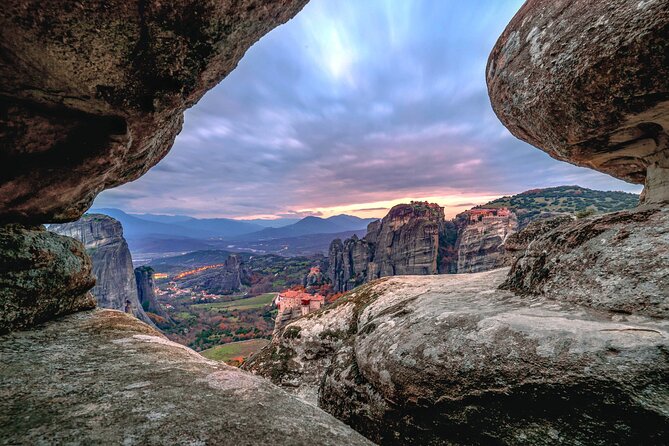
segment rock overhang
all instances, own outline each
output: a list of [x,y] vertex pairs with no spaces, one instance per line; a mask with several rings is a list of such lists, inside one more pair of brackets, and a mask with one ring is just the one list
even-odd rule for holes
[[664,1],[586,0],[529,0],[521,8],[500,37],[489,57],[486,74],[489,93],[494,111],[502,122],[516,137],[541,149],[556,159],[595,169],[629,182],[646,184],[646,202],[663,202],[669,199],[669,81],[669,3]]
[[8,0],[0,12],[0,221],[37,223],[73,221],[82,215],[100,191],[137,179],[166,155],[183,124],[183,113],[230,72],[253,43],[273,28],[294,16],[308,0],[222,2],[216,1],[182,0],[171,2],[124,0],[54,3],[31,0]]

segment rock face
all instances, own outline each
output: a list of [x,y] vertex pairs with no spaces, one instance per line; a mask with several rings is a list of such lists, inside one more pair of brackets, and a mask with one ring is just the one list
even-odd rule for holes
[[0,337],[0,439],[9,444],[118,444],[141,445],[176,444],[240,445],[372,445],[369,441],[330,415],[283,392],[265,380],[217,362],[208,360],[190,349],[172,342],[147,325],[123,313],[111,310],[98,310],[73,315],[30,331],[18,332]]
[[505,265],[505,255],[504,244],[508,237],[518,229],[518,224],[515,214],[507,218],[493,218],[478,222],[468,224],[461,230],[457,244],[457,251],[458,255],[456,272],[461,273],[481,272],[499,268]]
[[0,141],[2,165],[0,179],[0,222],[38,222],[71,221],[80,217],[100,191],[138,178],[167,154],[182,125],[184,110],[193,105],[232,70],[248,48],[271,29],[293,17],[308,0],[279,0],[271,2],[248,0],[229,2],[186,0],[171,2],[128,0],[90,1],[67,5],[31,0],[7,0],[0,13]]
[[95,300],[88,291],[95,284],[95,279],[91,273],[92,266],[81,242],[49,232],[42,226],[31,227],[16,224],[0,226],[0,333],[27,328],[41,322],[63,315],[95,307]]
[[51,225],[49,230],[59,234],[73,238],[82,242],[93,262],[93,273],[96,278],[95,286],[91,291],[97,300],[99,307],[125,311],[129,301],[129,309],[135,316],[148,323],[152,323],[146,315],[138,298],[137,288],[131,256],[127,243],[124,238],[121,224],[111,217],[101,214],[87,214],[76,222]]
[[547,233],[553,230],[563,224],[574,222],[575,217],[570,215],[560,215],[536,220],[529,223],[526,227],[519,231],[509,235],[506,239],[504,243],[505,260],[504,262],[505,266],[509,266],[513,264],[516,258],[523,255],[525,251],[532,242]]
[[142,266],[134,269],[137,291],[139,302],[144,311],[152,313],[166,319],[170,319],[166,311],[162,308],[157,299],[155,293],[154,270],[149,266]]
[[567,1],[527,0],[498,40],[489,58],[487,70],[488,91],[496,114],[515,136],[540,148],[555,158],[598,170],[630,182],[646,184],[645,199],[648,203],[666,202],[669,198],[669,71],[669,3],[665,1],[632,2],[623,0]]
[[563,224],[572,222],[577,218],[569,214],[555,215],[550,215],[544,218],[533,220],[521,230],[508,236],[504,244],[505,252],[514,253],[523,252],[529,245],[532,242],[539,237],[553,230]]
[[440,237],[445,227],[444,213],[443,208],[437,205],[424,202],[414,202],[395,206],[382,220],[370,223],[365,238],[359,239],[355,236],[342,242],[338,239],[333,241],[330,247],[328,276],[335,292],[350,290],[363,283],[377,278],[396,275],[416,274],[425,275],[438,273],[438,260]]
[[325,284],[327,280],[325,276],[322,272],[320,266],[315,266],[310,269],[309,273],[304,277],[303,281],[303,285],[308,289],[313,288],[317,288],[320,286]]
[[190,277],[183,280],[183,286],[198,289],[203,289],[210,293],[217,294],[230,294],[239,291],[243,284],[247,284],[250,276],[250,272],[238,254],[231,254],[225,261],[222,267],[211,269]]
[[253,357],[244,367],[269,379],[291,392],[310,399],[380,444],[482,444],[662,444],[669,441],[669,388],[666,384],[669,374],[669,322],[665,319],[595,309],[566,300],[558,301],[540,297],[524,298],[494,287],[506,278],[507,269],[482,273],[423,277],[409,276],[386,278],[358,288],[327,309],[302,318],[286,326],[265,350]]
[[624,211],[578,220],[560,225],[555,229],[534,240],[515,263],[503,287],[524,294],[539,294],[558,300],[563,300],[621,313],[635,313],[664,318],[669,316],[669,208],[654,208],[643,207],[630,211]]

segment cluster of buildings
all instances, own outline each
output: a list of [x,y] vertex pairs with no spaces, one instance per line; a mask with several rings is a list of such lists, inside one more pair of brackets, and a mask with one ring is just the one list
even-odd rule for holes
[[295,319],[320,309],[324,304],[325,300],[324,296],[317,294],[310,294],[304,291],[292,290],[287,290],[277,294],[274,303],[278,309],[275,325],[275,331],[280,328],[291,320]]
[[510,217],[511,211],[505,207],[500,208],[480,209],[472,209],[464,212],[467,214],[470,223],[482,222],[494,220],[499,219],[506,219]]
[[203,299],[208,299],[215,300],[222,297],[218,295],[209,293],[203,290],[197,291],[185,287],[181,287],[175,282],[171,281],[162,287],[156,287],[155,294],[161,296],[168,296],[171,298],[188,297],[192,300]]

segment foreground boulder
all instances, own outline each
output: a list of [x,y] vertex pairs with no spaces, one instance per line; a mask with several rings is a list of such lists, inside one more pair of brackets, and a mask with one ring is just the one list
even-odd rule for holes
[[595,308],[624,313],[636,313],[656,317],[669,318],[669,208],[656,208],[642,207],[634,210],[617,212],[561,224],[551,231],[534,239],[515,262],[503,287],[524,294],[541,294],[550,298],[582,304]]
[[152,324],[139,300],[137,285],[133,268],[131,253],[124,237],[121,223],[114,218],[101,214],[88,214],[75,222],[50,225],[49,230],[65,236],[71,237],[82,242],[93,263],[93,273],[96,278],[95,287],[90,291],[96,299],[99,307],[119,310],[129,312],[145,322]]
[[0,139],[2,166],[0,170],[0,221],[44,222],[71,221],[81,216],[99,192],[138,178],[167,154],[182,126],[184,110],[194,104],[233,69],[249,47],[270,30],[294,16],[308,0],[280,0],[269,2],[250,0],[230,2],[193,0],[170,1],[116,0],[75,2],[45,2],[37,0],[6,0],[0,11]]
[[66,317],[30,331],[12,333],[0,338],[0,439],[7,444],[131,444],[286,445],[370,445],[367,440],[325,412],[291,397],[265,380],[203,357],[190,349],[172,342],[147,325],[123,313],[111,310],[95,310]]
[[493,289],[506,277],[507,270],[458,275],[393,277],[376,281],[357,289],[331,307],[287,325],[264,350],[243,367],[271,379],[289,391],[318,401],[318,405],[380,444],[510,444],[546,445],[551,444],[665,444],[669,439],[669,356],[669,322],[665,319],[595,310],[589,307],[537,297],[523,298],[506,291]]
[[58,316],[95,307],[95,299],[88,291],[95,283],[91,262],[80,242],[48,231],[42,226],[26,226],[16,224],[0,226],[0,334],[15,329],[23,329]]
[[629,182],[646,184],[645,199],[648,203],[669,201],[669,53],[669,1],[592,0],[588,1],[565,1],[527,0],[496,43],[488,61],[487,82],[493,108],[504,125],[517,137],[536,146],[556,158],[581,166],[593,168]]

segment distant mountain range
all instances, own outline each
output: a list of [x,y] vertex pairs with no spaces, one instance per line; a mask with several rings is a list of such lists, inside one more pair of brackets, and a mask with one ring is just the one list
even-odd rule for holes
[[260,231],[235,237],[235,240],[244,241],[260,241],[290,238],[316,234],[330,234],[361,230],[366,229],[367,225],[377,219],[363,219],[358,217],[347,215],[338,215],[325,218],[310,216],[304,218],[293,224],[277,228],[266,228]]
[[263,226],[231,219],[199,219],[183,216],[168,216],[148,214],[129,214],[121,210],[113,208],[104,208],[100,209],[91,209],[88,213],[99,213],[108,215],[120,221],[123,226],[125,239],[134,239],[152,236],[173,236],[203,239],[218,237],[232,237],[262,230]]
[[[125,237],[129,244],[133,254],[141,252],[146,253],[172,252],[212,248],[234,244],[236,249],[257,249],[268,248],[270,252],[280,250],[292,251],[291,247],[308,245],[319,251],[326,248],[332,235],[356,231],[364,233],[368,224],[375,220],[346,215],[340,215],[324,218],[310,216],[302,219],[254,220],[238,220],[222,218],[200,219],[182,215],[130,214],[115,208],[96,208],[87,212],[106,214],[120,221],[123,227]],[[310,236],[305,240],[295,240],[304,236]]]

